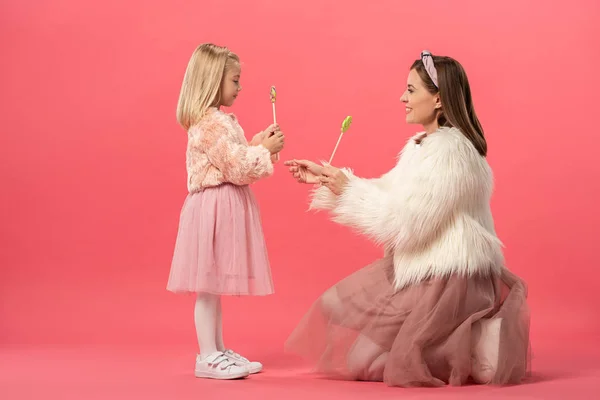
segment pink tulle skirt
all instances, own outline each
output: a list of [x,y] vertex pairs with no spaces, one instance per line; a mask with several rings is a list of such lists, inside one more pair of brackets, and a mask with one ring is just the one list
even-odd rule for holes
[[179,227],[167,288],[171,292],[203,292],[225,295],[268,295],[274,292],[267,250],[263,234],[259,209],[254,196],[249,186],[238,186],[230,184],[224,184],[219,186],[188,195],[181,211]]
[[[287,341],[286,350],[300,355],[313,362],[319,372],[338,379],[382,381],[391,386],[413,387],[424,386],[463,385],[469,383],[510,384],[518,383],[530,370],[529,311],[526,302],[526,285],[508,270],[495,277],[468,277],[453,276],[443,279],[433,279],[396,291],[393,287],[393,257],[386,257],[350,275],[325,292],[314,304]],[[489,349],[495,350],[494,371],[482,382],[485,370],[479,370],[485,361],[478,353],[482,343]],[[495,335],[482,327],[491,323],[496,327]]]

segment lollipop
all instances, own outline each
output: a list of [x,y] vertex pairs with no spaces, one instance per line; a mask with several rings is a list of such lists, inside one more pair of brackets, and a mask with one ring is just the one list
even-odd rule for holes
[[341,132],[335,147],[329,161],[329,165],[332,161],[339,144],[343,135],[349,128],[352,122],[352,118],[351,116],[347,116],[342,123],[341,128]]
[[[273,123],[276,124],[276,110],[275,106],[276,100],[277,95],[275,86],[271,86],[270,91],[270,99],[272,104],[273,114]],[[279,161],[279,153],[274,154],[275,161]]]
[[277,95],[275,86],[271,86],[270,91],[270,99],[272,104],[273,110],[273,116],[274,124],[276,124],[276,110],[275,106],[276,100]]

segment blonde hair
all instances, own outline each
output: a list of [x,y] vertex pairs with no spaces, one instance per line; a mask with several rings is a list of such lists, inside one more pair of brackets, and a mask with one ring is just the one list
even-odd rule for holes
[[177,107],[177,121],[186,131],[204,116],[209,108],[218,106],[221,99],[221,89],[224,76],[232,67],[239,67],[240,60],[238,56],[225,47],[218,46],[210,43],[206,43],[197,47],[190,58],[183,80]]

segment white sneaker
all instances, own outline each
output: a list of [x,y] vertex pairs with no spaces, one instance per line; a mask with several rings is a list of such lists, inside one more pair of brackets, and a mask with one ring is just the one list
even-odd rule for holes
[[199,354],[196,359],[195,370],[195,376],[199,378],[222,379],[236,379],[243,378],[249,375],[249,369],[244,365],[238,365],[235,360],[229,357],[222,352],[216,352],[202,359]]
[[253,361],[252,363],[251,361],[230,349],[227,349],[224,354],[234,360],[240,365],[246,366],[250,374],[254,374],[259,372],[263,370],[263,365],[259,362]]

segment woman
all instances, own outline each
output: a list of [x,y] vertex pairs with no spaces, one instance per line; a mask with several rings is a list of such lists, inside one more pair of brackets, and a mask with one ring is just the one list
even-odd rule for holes
[[489,202],[493,187],[492,172],[486,160],[487,147],[482,128],[474,111],[468,79],[461,65],[453,59],[424,52],[410,69],[407,88],[401,99],[405,105],[407,123],[423,125],[425,131],[408,140],[395,167],[378,179],[364,179],[354,176],[351,171],[295,159],[286,163],[297,182],[319,184],[313,194],[311,209],[330,210],[334,221],[356,229],[384,245],[386,250],[384,258],[350,275],[325,292],[315,303],[288,340],[287,349],[315,360],[319,371],[354,380],[382,381],[391,386],[427,386],[462,385],[471,381],[482,384],[511,384],[520,382],[529,368],[529,312],[526,301],[526,284],[505,267],[501,243],[496,236]]

